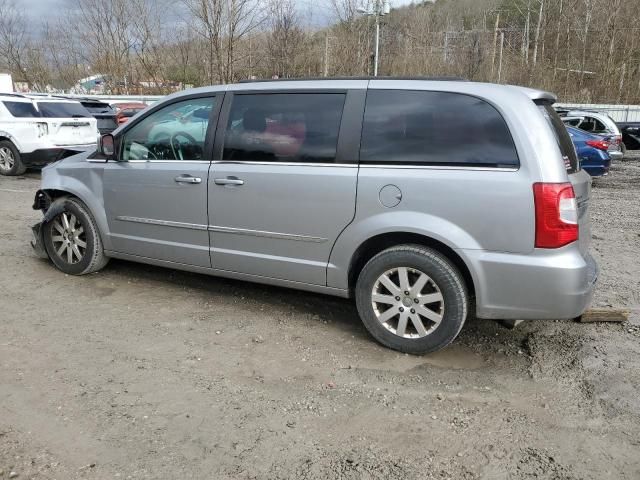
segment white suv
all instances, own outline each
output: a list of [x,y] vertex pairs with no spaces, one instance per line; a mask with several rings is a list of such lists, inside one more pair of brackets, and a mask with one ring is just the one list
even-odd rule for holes
[[0,175],[18,175],[23,173],[28,166],[40,166],[78,152],[95,148],[98,136],[97,121],[78,101],[64,100],[45,97],[32,97],[15,94],[0,94]]

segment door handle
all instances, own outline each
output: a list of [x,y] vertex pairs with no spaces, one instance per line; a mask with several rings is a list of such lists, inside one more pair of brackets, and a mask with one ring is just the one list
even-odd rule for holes
[[202,181],[202,179],[198,177],[194,177],[190,175],[181,175],[174,178],[174,181],[178,183],[196,184],[200,184]]
[[214,179],[214,183],[217,185],[232,185],[239,186],[244,184],[244,181],[236,177],[228,177],[224,178],[218,178]]

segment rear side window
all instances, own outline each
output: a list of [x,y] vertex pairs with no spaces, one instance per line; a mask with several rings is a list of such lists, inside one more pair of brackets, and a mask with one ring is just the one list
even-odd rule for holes
[[338,137],[345,99],[345,93],[295,93],[291,94],[235,94],[226,130],[223,159],[228,160],[315,163],[331,163],[335,161],[337,150]]
[[90,113],[80,103],[74,102],[38,102],[38,108],[42,117],[53,118],[76,118],[91,117]]
[[564,163],[568,173],[575,173],[579,168],[579,164],[573,143],[567,130],[561,119],[551,105],[547,103],[537,105],[549,124],[554,134],[564,160]]
[[39,113],[31,102],[20,102],[4,101],[3,103],[13,117],[20,118],[29,118],[40,117]]
[[438,165],[504,167],[519,166],[519,161],[515,146],[507,125],[498,111],[487,102],[468,95],[444,92],[385,90],[368,90],[360,153],[360,163],[394,163],[416,165]]

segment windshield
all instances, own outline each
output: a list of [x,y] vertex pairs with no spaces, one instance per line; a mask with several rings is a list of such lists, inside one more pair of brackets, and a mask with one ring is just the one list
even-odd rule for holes
[[40,117],[39,113],[31,102],[24,102],[4,101],[3,103],[13,117],[20,118],[27,118]]
[[568,173],[574,173],[579,170],[579,164],[573,143],[569,134],[565,126],[560,117],[549,103],[545,103],[543,104],[538,104],[538,107],[549,124],[554,134],[564,160]]
[[38,108],[42,117],[53,118],[82,118],[91,116],[89,112],[79,102],[37,102]]

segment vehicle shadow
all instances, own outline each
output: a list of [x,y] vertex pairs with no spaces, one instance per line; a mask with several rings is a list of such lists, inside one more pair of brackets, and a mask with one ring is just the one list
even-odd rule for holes
[[[328,328],[338,328],[343,334],[353,336],[355,340],[375,343],[360,320],[355,304],[353,300],[293,289],[170,269],[144,264],[112,259],[104,271],[104,274],[177,286],[182,294],[186,288],[213,298],[226,297],[229,302],[247,305],[246,309],[252,309],[251,304],[262,310],[282,312],[290,319],[303,318],[307,321],[329,323]],[[522,347],[525,333],[519,327],[515,329],[506,328],[495,321],[477,319],[473,315],[467,321],[454,345],[465,350],[471,349],[484,355],[495,353],[502,354],[506,352],[517,353]],[[247,303],[249,297],[252,303]]]

